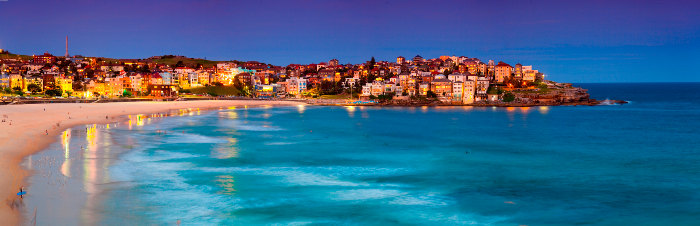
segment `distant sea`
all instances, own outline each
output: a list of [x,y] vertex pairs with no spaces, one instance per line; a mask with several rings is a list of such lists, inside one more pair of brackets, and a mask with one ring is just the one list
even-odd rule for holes
[[628,100],[626,105],[510,108],[440,107],[333,107],[311,106],[240,108],[211,111],[181,111],[168,118],[155,115],[132,116],[130,121],[116,124],[80,126],[64,132],[60,142],[43,152],[28,158],[26,165],[37,173],[30,180],[27,215],[30,219],[36,207],[38,224],[103,224],[114,225],[175,224],[179,221],[182,225],[217,224],[229,225],[272,224],[319,224],[382,225],[405,224],[448,225],[458,224],[503,225],[700,225],[700,83],[631,83],[627,84],[574,84],[589,90],[593,98]]

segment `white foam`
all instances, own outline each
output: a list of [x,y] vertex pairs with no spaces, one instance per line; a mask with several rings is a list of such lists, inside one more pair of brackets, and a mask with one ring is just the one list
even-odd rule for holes
[[212,172],[231,173],[235,172],[240,173],[246,173],[260,175],[280,177],[286,184],[304,186],[368,186],[368,183],[358,183],[350,181],[345,181],[333,176],[327,176],[315,173],[307,172],[303,169],[314,169],[312,168],[284,167],[252,168],[242,167],[229,167],[227,168],[202,168],[200,169],[206,172]]
[[275,126],[262,124],[254,124],[251,122],[245,123],[238,120],[231,120],[224,122],[223,125],[233,128],[237,130],[246,131],[279,131],[284,130],[280,128]]
[[397,197],[389,202],[389,204],[398,205],[409,205],[430,206],[444,206],[448,205],[448,198],[439,196],[436,194],[430,193],[425,195],[406,195]]
[[295,142],[268,142],[266,143],[264,144],[266,145],[274,146],[276,145],[280,145],[278,146],[284,145],[288,145],[295,144]]
[[339,200],[359,200],[378,199],[382,199],[400,196],[407,194],[398,190],[382,189],[353,189],[351,190],[346,190],[333,192],[331,193],[332,199]]
[[198,134],[186,133],[174,133],[170,134],[167,135],[169,135],[168,139],[166,139],[165,143],[229,143],[226,139],[214,137],[206,136]]

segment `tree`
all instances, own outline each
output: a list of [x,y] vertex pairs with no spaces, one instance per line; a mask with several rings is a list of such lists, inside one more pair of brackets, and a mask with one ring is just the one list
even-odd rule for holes
[[84,72],[87,78],[93,78],[94,76],[94,70],[90,68],[86,69],[85,68]]
[[437,98],[437,94],[432,91],[427,91],[427,94],[426,94],[428,98]]
[[370,65],[367,67],[371,70],[374,69],[374,65],[376,64],[376,61],[374,57],[372,57],[369,63]]
[[128,97],[132,96],[132,93],[130,91],[126,90],[124,90],[122,96],[124,97]]
[[22,91],[22,88],[17,86],[15,87],[14,87],[11,89],[17,92],[18,91]]
[[83,89],[83,85],[82,82],[81,82],[77,80],[75,81],[74,81],[72,85],[74,90],[81,90]]
[[175,65],[174,67],[184,67],[185,66],[183,62],[184,61],[178,61]]
[[60,88],[57,88],[53,89],[49,89],[44,92],[46,96],[52,97],[57,96],[61,96],[63,93],[61,89]]
[[511,102],[515,100],[515,96],[514,94],[510,92],[506,92],[503,96],[503,101],[506,102]]
[[39,85],[35,84],[29,84],[27,87],[28,91],[32,92],[34,94],[41,92],[41,87]]
[[151,71],[148,65],[145,65],[141,67],[140,66],[139,71],[142,73],[150,73]]

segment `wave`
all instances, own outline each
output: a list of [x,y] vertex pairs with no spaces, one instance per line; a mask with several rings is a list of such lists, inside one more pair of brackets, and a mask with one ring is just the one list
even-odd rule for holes
[[296,144],[296,142],[267,142],[263,144],[273,146],[276,145],[287,145]]
[[353,187],[360,186],[368,186],[368,183],[358,182],[354,182],[346,180],[342,180],[337,177],[308,172],[296,167],[277,167],[259,168],[237,167],[228,167],[224,168],[200,168],[200,170],[207,172],[235,173],[270,176],[280,177],[282,181],[284,181],[286,185],[291,186],[349,186]]
[[331,193],[332,197],[330,198],[337,200],[361,200],[376,199],[380,199],[391,198],[407,194],[406,192],[402,192],[398,190],[378,189],[355,189],[351,190],[346,190],[333,192]]
[[167,139],[163,142],[168,143],[222,143],[227,143],[229,142],[225,139],[216,137],[212,137],[198,134],[186,133],[181,133],[173,132],[175,133],[171,133],[167,134]]
[[231,120],[224,123],[223,124],[228,127],[234,128],[235,130],[246,131],[279,131],[284,130],[278,127],[269,125],[264,125],[253,124],[249,122],[247,123],[235,120]]

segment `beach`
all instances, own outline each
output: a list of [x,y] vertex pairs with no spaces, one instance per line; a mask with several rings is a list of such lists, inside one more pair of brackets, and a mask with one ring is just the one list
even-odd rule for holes
[[202,101],[148,102],[91,103],[30,104],[24,105],[12,105],[0,106],[0,146],[0,190],[3,200],[3,205],[0,205],[0,218],[8,225],[17,225],[21,223],[24,210],[18,196],[16,194],[22,186],[27,186],[25,182],[30,173],[20,165],[25,157],[44,149],[57,140],[59,134],[65,129],[84,124],[104,124],[124,120],[126,115],[161,113],[179,109],[196,108],[201,110],[237,106],[286,105],[299,105],[304,103],[285,101],[228,100],[208,100]]

